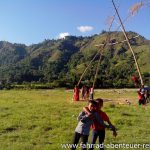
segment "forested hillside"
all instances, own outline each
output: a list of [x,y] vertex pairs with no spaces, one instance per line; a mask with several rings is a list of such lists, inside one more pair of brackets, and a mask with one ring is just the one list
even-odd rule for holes
[[[69,36],[64,39],[52,40],[46,40],[38,44],[35,44],[28,46],[21,44],[12,44],[8,42],[2,41],[0,43],[0,79],[1,83],[20,84],[28,82],[41,83],[47,83],[53,86],[58,87],[72,87],[76,84],[84,70],[90,61],[99,49],[94,45],[103,43],[107,36],[107,32],[103,32],[103,33],[89,37],[79,37]],[[131,78],[132,75],[136,75],[137,73],[132,55],[126,43],[123,43],[112,46],[106,46],[102,59],[102,64],[101,62],[98,78],[96,83],[96,87],[132,87],[133,85]],[[142,74],[146,83],[146,84],[150,84],[150,66],[149,68],[150,60],[150,41],[141,36],[137,37],[139,38],[129,40],[136,54],[137,59],[141,68]],[[83,79],[82,83],[92,84],[99,56],[93,63],[91,67],[87,72]],[[112,32],[110,42],[122,41],[125,38],[121,32]],[[137,35],[137,33],[132,32],[128,32],[129,39]]]

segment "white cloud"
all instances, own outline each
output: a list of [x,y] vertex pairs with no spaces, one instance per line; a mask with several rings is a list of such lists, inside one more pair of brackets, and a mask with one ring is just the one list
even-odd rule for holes
[[77,27],[78,30],[83,33],[86,32],[92,31],[94,28],[91,26],[81,26]]
[[60,39],[64,39],[65,37],[71,35],[67,32],[63,32],[65,33],[60,33],[58,38]]

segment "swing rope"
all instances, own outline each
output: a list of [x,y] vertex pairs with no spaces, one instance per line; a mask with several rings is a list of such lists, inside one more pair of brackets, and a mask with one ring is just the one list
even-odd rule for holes
[[97,66],[96,71],[94,78],[93,84],[92,88],[94,89],[95,88],[95,84],[97,79],[98,73],[100,68],[99,67],[101,63],[104,50],[104,49],[106,46],[107,44],[108,46],[111,36],[111,32],[110,31],[112,27],[112,25],[114,21],[116,14],[116,12],[113,17],[113,21],[112,19],[111,23],[109,27],[109,31],[106,37],[106,39],[101,51],[100,51],[99,55],[100,53],[100,55]]
[[102,58],[102,50],[100,54],[100,55],[96,69],[96,73],[95,74],[92,88],[94,89],[97,78],[99,70],[99,68]]

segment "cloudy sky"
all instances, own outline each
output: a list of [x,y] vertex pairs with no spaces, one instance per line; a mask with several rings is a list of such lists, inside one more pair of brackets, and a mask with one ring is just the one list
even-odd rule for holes
[[[14,43],[23,43],[28,45],[37,43],[41,42],[45,39],[52,39],[63,38],[68,35],[83,36],[88,36],[99,33],[103,30],[108,30],[107,18],[112,16],[114,13],[114,9],[111,0],[0,0],[0,41],[5,40]],[[149,31],[150,23],[150,3],[149,6],[144,6],[134,17],[130,18],[125,22],[126,30],[129,31],[134,31],[144,36],[148,39],[150,39],[150,29]],[[115,0],[117,7],[119,4],[119,11],[122,18],[126,18],[130,12],[130,7],[141,0]],[[117,19],[113,26],[112,30],[116,30],[117,24]],[[143,1],[147,3],[148,0]]]

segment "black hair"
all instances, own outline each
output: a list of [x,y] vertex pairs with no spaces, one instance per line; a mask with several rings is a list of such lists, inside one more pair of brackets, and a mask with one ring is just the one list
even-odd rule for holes
[[99,98],[97,98],[96,101],[98,103],[103,103],[103,99]]
[[88,102],[90,105],[90,103],[96,106],[98,103],[97,102],[93,100],[89,100]]

